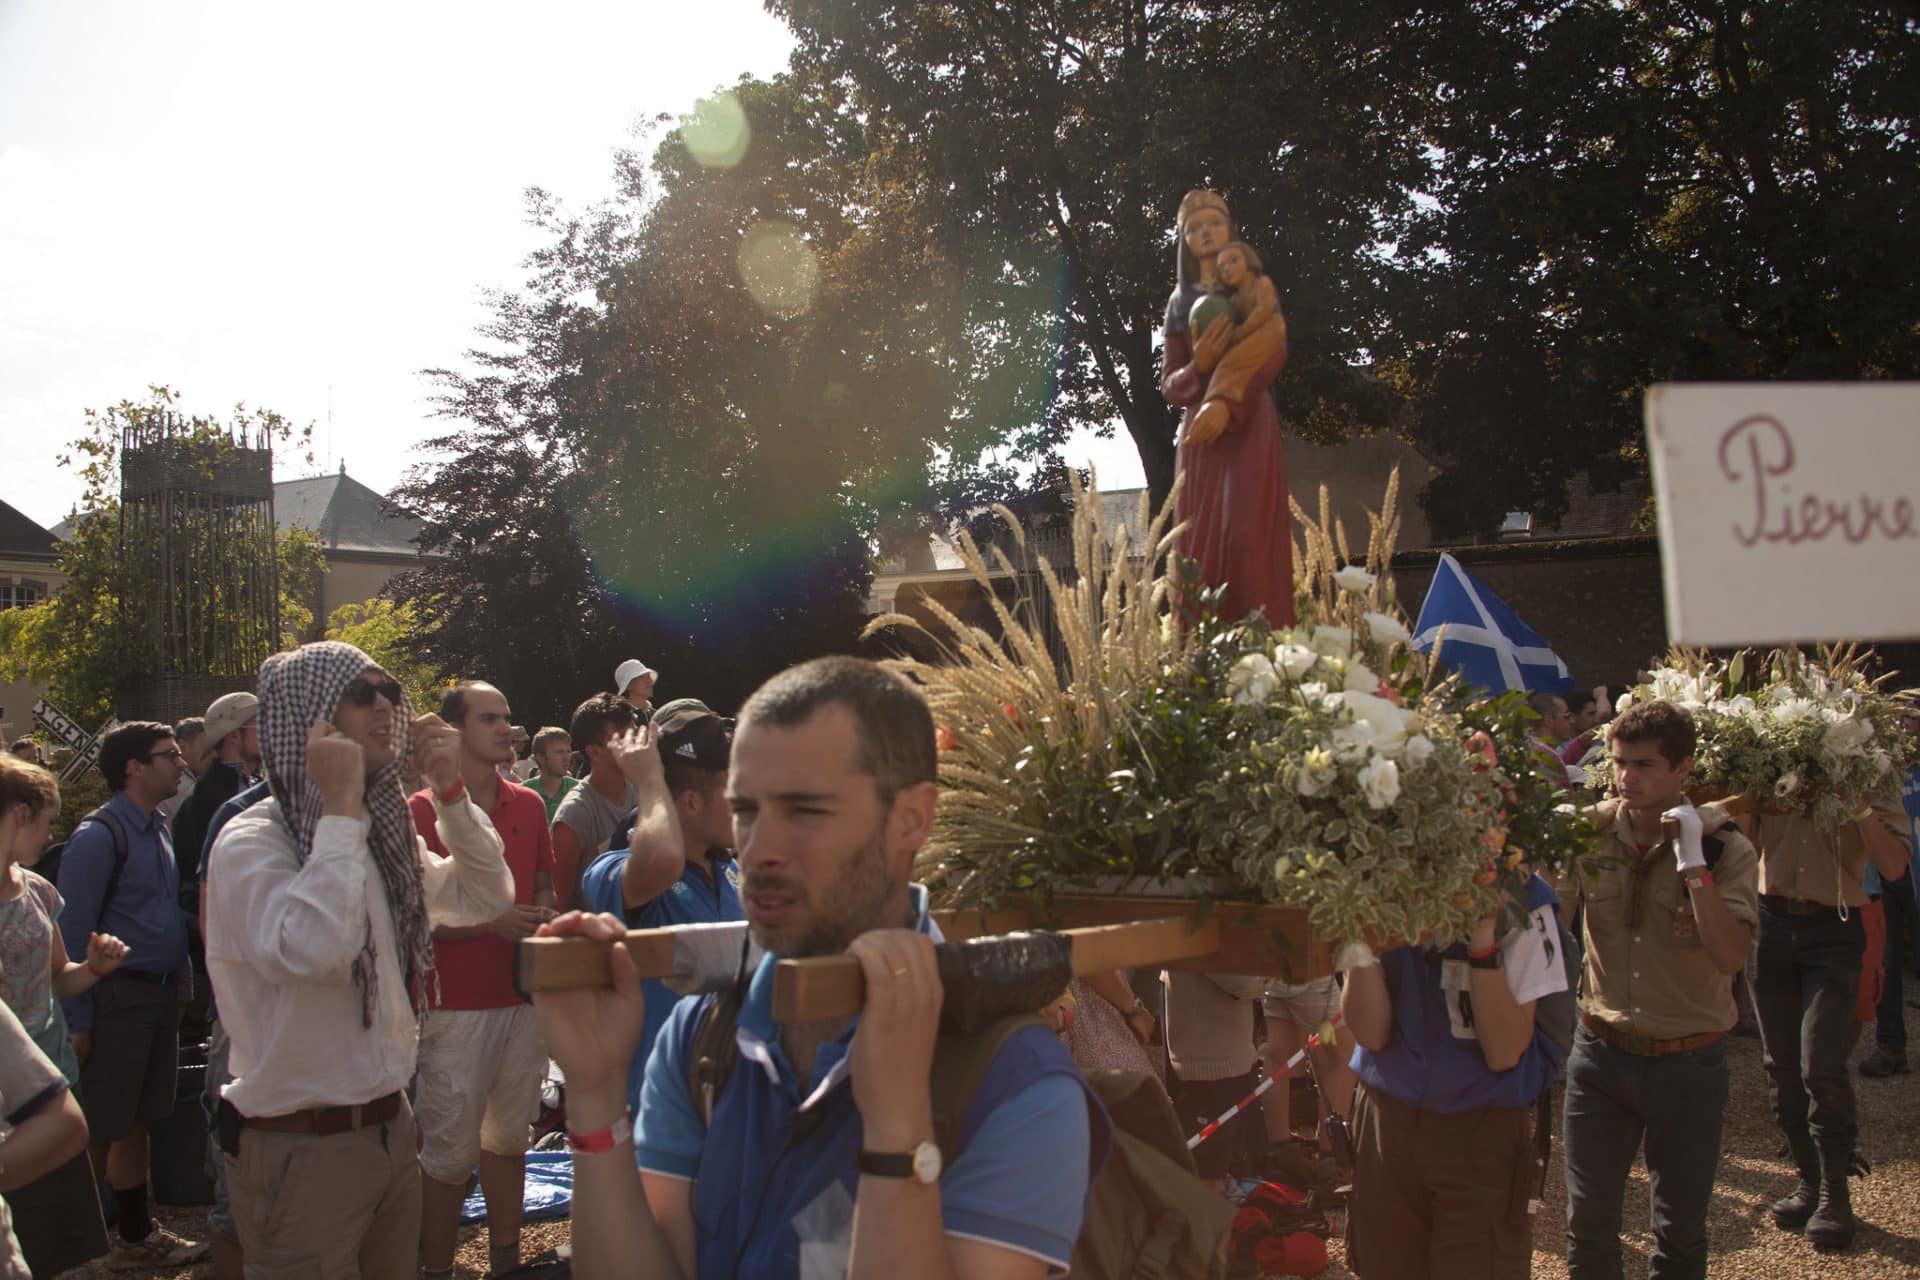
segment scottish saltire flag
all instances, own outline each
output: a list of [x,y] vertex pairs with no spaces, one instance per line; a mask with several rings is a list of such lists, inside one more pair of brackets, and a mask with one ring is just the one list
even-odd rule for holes
[[1493,691],[1513,690],[1564,693],[1574,685],[1568,668],[1541,636],[1450,555],[1442,552],[1416,625],[1412,648],[1428,653],[1439,636],[1442,651],[1432,655],[1470,682]]

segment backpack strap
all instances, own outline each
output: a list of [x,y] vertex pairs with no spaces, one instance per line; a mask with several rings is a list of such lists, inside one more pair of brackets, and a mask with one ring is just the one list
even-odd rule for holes
[[125,870],[129,855],[129,843],[125,826],[104,805],[91,811],[81,822],[96,821],[108,830],[113,843],[113,864],[102,895],[96,927],[104,916],[105,910],[115,893]]
[[992,1065],[1007,1042],[1028,1027],[1047,1025],[1037,1011],[1000,1017],[978,1031],[966,1034],[942,1034],[937,1041],[929,1083],[935,1132],[934,1139],[945,1159],[951,1160],[958,1154],[972,1102]]
[[708,1128],[718,1100],[737,1068],[740,1056],[736,1032],[738,1014],[744,1002],[752,975],[749,965],[749,944],[743,941],[740,959],[733,985],[707,1000],[697,1018],[686,1060],[689,1094],[703,1126]]

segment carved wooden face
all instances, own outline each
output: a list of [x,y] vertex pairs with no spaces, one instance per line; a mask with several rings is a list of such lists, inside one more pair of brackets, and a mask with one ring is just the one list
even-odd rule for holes
[[1202,263],[1210,262],[1231,237],[1229,220],[1222,208],[1206,206],[1195,210],[1188,218],[1182,232],[1186,247]]
[[1246,283],[1251,273],[1244,253],[1240,249],[1233,247],[1220,249],[1215,264],[1215,270],[1221,283],[1232,289],[1237,289]]

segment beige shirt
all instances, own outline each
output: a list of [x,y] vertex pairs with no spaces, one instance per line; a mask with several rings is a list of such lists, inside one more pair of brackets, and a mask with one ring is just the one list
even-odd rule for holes
[[[1803,814],[1761,813],[1754,838],[1762,857],[1761,893],[1832,906],[1860,906],[1867,901],[1864,884],[1868,855],[1858,824],[1850,823],[1835,835],[1829,835]],[[1885,788],[1871,799],[1874,817],[1907,844],[1909,823],[1896,788]]]
[[[363,1104],[405,1087],[414,1070],[419,1028],[403,981],[391,909],[367,843],[368,821],[331,815],[317,821],[311,856],[301,865],[277,800],[268,799],[239,814],[224,827],[208,860],[206,956],[224,1027],[230,1036],[232,1081],[222,1093],[245,1116],[273,1116],[314,1107]],[[439,836],[452,857],[441,858],[416,837],[426,911],[431,925],[471,926],[496,917],[514,902],[514,882],[502,856],[502,840],[465,791],[449,804],[435,800]],[[377,971],[377,1002],[371,1027],[363,1025],[361,994],[350,973],[371,925]]]
[[[1730,1029],[1737,1017],[1730,976],[1717,968],[1702,941],[1689,890],[1678,870],[1671,840],[1660,840],[1642,859],[1624,804],[1610,799],[1594,811],[1601,831],[1598,852],[1603,865],[1598,881],[1583,888],[1585,953],[1580,1007],[1586,1014],[1626,1034],[1652,1039],[1672,1039]],[[1722,842],[1711,868],[1714,885],[1734,919],[1752,927],[1758,920],[1758,855],[1751,842],[1730,824],[1707,836]]]

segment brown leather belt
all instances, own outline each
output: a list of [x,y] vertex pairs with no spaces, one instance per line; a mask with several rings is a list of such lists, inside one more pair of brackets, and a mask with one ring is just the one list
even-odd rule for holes
[[404,1095],[397,1091],[358,1106],[337,1106],[313,1108],[282,1115],[244,1118],[246,1127],[273,1132],[311,1133],[318,1135],[331,1135],[389,1121],[399,1113]]
[[1777,895],[1769,894],[1760,896],[1760,903],[1769,909],[1790,915],[1807,916],[1838,912],[1839,908],[1833,905]]
[[1617,1049],[1639,1056],[1663,1056],[1691,1051],[1710,1046],[1723,1038],[1725,1032],[1710,1032],[1670,1039],[1656,1039],[1632,1035],[1618,1030],[1582,1010],[1580,1017],[1585,1026],[1601,1039]]

